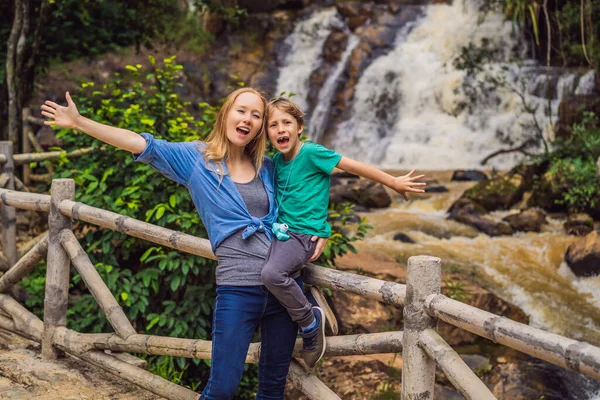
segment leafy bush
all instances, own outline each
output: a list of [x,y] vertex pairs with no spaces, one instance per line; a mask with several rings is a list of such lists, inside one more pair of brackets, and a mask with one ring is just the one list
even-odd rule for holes
[[597,161],[600,156],[600,121],[596,115],[585,111],[583,122],[573,125],[573,132],[567,140],[558,140],[554,142],[554,149],[548,156],[537,159],[539,163],[549,162],[549,172],[553,179],[555,186],[561,188],[561,198],[555,201],[557,204],[565,206],[570,212],[591,211],[600,205],[600,178],[597,174]]

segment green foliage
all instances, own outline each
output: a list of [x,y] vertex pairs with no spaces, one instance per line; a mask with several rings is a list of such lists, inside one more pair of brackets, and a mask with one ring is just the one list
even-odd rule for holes
[[[360,218],[355,214],[354,205],[348,203],[332,204],[328,211],[328,219],[332,226],[332,233],[323,253],[316,263],[335,267],[337,257],[347,254],[349,251],[356,254],[356,250],[352,243],[361,240],[363,240],[369,229],[374,228],[370,225],[366,223],[366,217]],[[355,231],[351,237],[348,229],[358,218],[359,220],[355,227]]]
[[585,36],[585,54],[582,39],[582,27],[581,2],[565,2],[564,6],[556,15],[557,20],[560,22],[561,26],[562,39],[560,43],[560,49],[564,58],[564,62],[570,65],[588,65],[588,58],[596,68],[600,68],[600,33],[600,26],[597,21],[600,21],[600,0],[587,0],[585,4],[583,16]]
[[553,151],[547,156],[539,157],[535,160],[539,163],[549,162],[548,171],[553,180],[552,184],[559,188],[562,197],[555,202],[564,206],[571,212],[588,211],[600,206],[600,179],[597,174],[597,161],[600,156],[600,121],[596,115],[585,111],[582,123],[574,124],[571,136],[566,141],[560,140],[555,141]]
[[473,294],[471,289],[469,289],[469,285],[458,281],[453,281],[450,279],[444,280],[443,292],[450,298],[459,301],[463,302],[467,302]]
[[208,11],[216,14],[222,18],[226,22],[236,26],[240,24],[244,20],[247,15],[247,10],[239,6],[236,1],[205,0],[194,0],[194,4],[196,7],[204,12]]

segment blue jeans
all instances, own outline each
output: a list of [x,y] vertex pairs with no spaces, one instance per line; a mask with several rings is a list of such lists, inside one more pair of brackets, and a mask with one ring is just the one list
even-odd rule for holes
[[[259,364],[259,383],[256,399],[264,400],[273,399],[282,400],[288,371],[298,330],[298,326],[290,317],[287,311],[271,293],[263,286],[218,286],[213,322],[212,343],[212,362],[209,380],[200,398],[208,400],[231,400],[236,392],[243,373],[246,355],[253,335],[260,323],[261,339],[261,350]],[[302,282],[300,278],[296,281],[302,288]]]

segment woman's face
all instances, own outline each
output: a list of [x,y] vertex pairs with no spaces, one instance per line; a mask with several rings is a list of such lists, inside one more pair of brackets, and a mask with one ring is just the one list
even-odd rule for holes
[[264,106],[260,97],[250,92],[246,92],[239,95],[234,102],[232,107],[227,116],[226,125],[226,134],[229,141],[234,145],[240,147],[244,147],[250,143],[260,132],[263,122]]

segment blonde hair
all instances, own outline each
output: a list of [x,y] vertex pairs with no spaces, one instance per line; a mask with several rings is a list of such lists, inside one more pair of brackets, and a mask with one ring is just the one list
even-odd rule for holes
[[299,128],[304,126],[304,114],[294,102],[286,98],[280,97],[276,97],[268,102],[265,111],[265,126],[268,126],[268,121],[271,114],[275,108],[285,112],[293,116],[296,120]]
[[[236,90],[229,94],[219,112],[216,118],[215,124],[206,141],[206,147],[204,151],[204,158],[207,163],[212,162],[216,164],[220,169],[221,178],[223,174],[222,162],[229,160],[230,150],[230,142],[227,137],[226,127],[227,118],[237,98],[244,93],[251,93],[257,95],[261,100],[263,104],[263,108],[266,109],[267,101],[265,97],[256,89],[249,87],[245,87]],[[262,124],[256,137],[245,147],[244,151],[252,159],[258,175],[263,163],[263,159],[266,149],[266,135],[264,132],[264,123],[265,119],[263,114]]]

